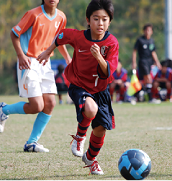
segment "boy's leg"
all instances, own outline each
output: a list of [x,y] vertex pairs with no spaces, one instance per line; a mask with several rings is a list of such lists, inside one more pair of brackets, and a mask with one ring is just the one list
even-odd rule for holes
[[96,113],[97,115],[98,108],[97,104],[95,102],[90,96],[86,97],[83,110],[85,111],[80,110],[81,113],[82,111],[82,117],[83,117],[82,121],[77,121],[79,122],[77,130],[77,132],[76,136],[72,136],[74,139],[72,145],[72,149],[71,147],[72,152],[75,156],[79,156],[79,157],[83,156],[84,142],[85,144],[86,137],[86,133],[91,122],[95,117]]
[[89,147],[86,153],[88,160],[95,160],[95,158],[98,154],[104,143],[105,133],[102,137],[98,137],[94,135],[94,130],[91,134],[90,138]]
[[19,102],[14,104],[8,105],[6,103],[2,102],[0,104],[0,132],[2,133],[4,131],[5,123],[8,117],[8,115],[13,114],[25,114],[24,108],[24,104],[25,106],[26,102]]
[[91,122],[94,118],[95,117],[91,118],[88,118],[82,111],[83,119],[81,123],[78,123],[77,131],[76,136],[72,135],[73,139],[74,138],[71,149],[73,154],[76,156],[82,157],[83,155],[84,144],[86,139],[86,134]]
[[45,148],[41,145],[37,144],[37,142],[41,136],[45,128],[51,117],[51,115],[48,115],[42,112],[40,112],[37,116],[36,120],[35,120],[31,134],[28,140],[24,146],[24,151],[27,152],[31,151],[36,152],[48,152],[50,151],[46,148]]
[[160,104],[161,102],[161,101],[156,99],[152,99],[152,79],[150,74],[146,75],[144,75],[144,79],[147,95],[148,93],[149,103],[157,104]]
[[43,132],[51,117],[51,114],[55,105],[55,95],[53,94],[45,94],[43,95],[44,105],[44,109],[38,114],[33,126],[33,128],[30,136],[28,140],[24,146],[24,151],[44,152],[49,152],[49,150],[48,149],[43,147],[42,145],[38,145],[37,142],[41,136]]
[[106,131],[104,127],[103,126],[99,126],[95,128],[94,129],[91,134],[90,139],[89,147],[87,151],[84,154],[82,158],[82,161],[88,166],[85,166],[90,168],[90,172],[93,174],[101,175],[104,174],[95,157],[97,156],[104,143],[105,133]]

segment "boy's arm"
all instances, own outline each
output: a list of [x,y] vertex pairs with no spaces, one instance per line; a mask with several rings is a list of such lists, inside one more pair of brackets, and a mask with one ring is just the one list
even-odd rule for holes
[[[53,42],[51,46],[50,46],[43,52],[37,57],[37,61],[38,59],[39,63],[43,63],[44,66],[48,61],[50,57],[50,55],[52,52],[56,47],[55,41],[54,44]],[[41,61],[45,60],[44,61],[44,62]]]
[[96,44],[95,44],[91,46],[90,50],[92,54],[97,60],[99,64],[101,69],[105,76],[108,76],[108,68],[106,67],[108,67],[107,63],[100,53],[100,47]]
[[168,81],[167,78],[163,77],[161,78],[156,78],[155,80],[158,82],[167,82]]
[[65,45],[62,45],[57,47],[59,51],[66,61],[67,65],[71,63],[72,59],[69,54],[67,50]]
[[137,65],[136,60],[137,55],[137,51],[138,50],[134,49],[132,55],[132,69],[136,69]]
[[15,50],[18,58],[19,60],[19,68],[20,70],[25,69],[30,69],[30,65],[31,63],[30,58],[25,55],[21,47],[19,36],[18,38],[13,32],[12,30],[10,34],[11,35],[11,39]]
[[155,51],[153,51],[152,54],[152,56],[158,68],[161,70],[162,67],[158,59],[157,55]]

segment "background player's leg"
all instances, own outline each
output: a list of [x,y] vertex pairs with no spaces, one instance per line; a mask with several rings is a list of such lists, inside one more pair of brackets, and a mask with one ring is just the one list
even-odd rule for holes
[[[50,151],[42,146],[42,148],[36,145],[36,146],[40,148],[38,150],[34,150],[30,149],[30,145],[32,145],[38,141],[42,134],[51,117],[52,112],[55,105],[55,95],[53,94],[43,94],[43,96],[42,98],[44,102],[44,106],[43,110],[39,113],[34,123],[32,131],[30,136],[28,140],[24,146],[24,151],[31,151],[48,152]],[[31,98],[30,102],[32,100]]]

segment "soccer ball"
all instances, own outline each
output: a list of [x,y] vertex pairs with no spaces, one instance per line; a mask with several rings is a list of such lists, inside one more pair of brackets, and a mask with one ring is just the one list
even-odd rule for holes
[[147,154],[143,151],[138,149],[130,149],[126,151],[121,155],[121,156],[118,162],[118,167],[121,174],[126,180],[141,180],[147,177],[151,169],[151,160]]

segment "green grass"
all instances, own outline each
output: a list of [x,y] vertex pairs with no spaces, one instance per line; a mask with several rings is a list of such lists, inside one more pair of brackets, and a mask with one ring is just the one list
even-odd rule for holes
[[[53,113],[53,115],[42,136],[39,141],[40,145],[41,143],[51,151],[48,153],[23,153],[23,147],[31,132],[36,115],[10,115],[10,116],[6,123],[5,131],[0,136],[0,179],[5,180],[37,180],[96,180],[123,180],[123,179],[118,170],[118,161],[122,153],[128,149],[133,148],[143,149],[150,157],[152,162],[152,168],[150,174],[146,179],[151,180],[172,180],[172,123],[172,103],[166,102],[159,105],[154,105],[146,103],[139,103],[134,106],[128,103],[124,104],[113,104],[116,124],[116,129],[107,132],[104,145],[101,150],[97,158],[99,163],[105,174],[102,176],[89,175],[89,168],[83,168],[84,164],[81,159],[72,155],[70,146],[71,138],[68,134],[75,134],[77,125],[75,109],[74,105],[58,105],[58,101]],[[0,102],[4,101],[9,104],[25,100],[16,96],[0,96]],[[92,128],[90,127],[87,134],[87,139],[85,145],[85,150],[87,149],[89,141],[89,136]]]

